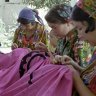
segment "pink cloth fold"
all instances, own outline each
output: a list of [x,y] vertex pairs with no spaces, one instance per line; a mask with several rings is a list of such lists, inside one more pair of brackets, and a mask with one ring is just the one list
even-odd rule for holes
[[[0,96],[71,96],[72,94],[72,86],[73,82],[72,77],[72,73],[70,69],[66,66],[62,65],[56,65],[50,64],[50,60],[47,56],[45,60],[39,56],[35,58],[35,59],[31,61],[30,65],[30,69],[27,71],[25,71],[24,75],[20,78],[19,68],[20,66],[20,58],[24,56],[23,54],[22,56],[17,58],[15,64],[11,64],[11,66],[7,68],[0,73],[0,92],[1,90]],[[32,81],[31,79],[32,84],[29,84],[28,82],[30,79],[30,75],[32,72]],[[16,53],[17,55],[17,52]]]

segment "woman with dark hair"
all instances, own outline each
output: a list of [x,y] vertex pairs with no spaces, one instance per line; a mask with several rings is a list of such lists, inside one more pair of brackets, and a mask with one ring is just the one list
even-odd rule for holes
[[[13,41],[12,48],[13,49],[17,48],[21,48],[26,47],[32,49],[32,50],[36,48],[34,46],[36,42],[44,42],[42,43],[46,44],[46,38],[47,38],[46,34],[46,30],[45,30],[43,22],[41,18],[39,17],[38,12],[38,11],[34,9],[35,10],[33,10],[29,8],[25,8],[21,10],[19,14],[18,18],[17,20],[19,24],[20,22],[20,24],[19,28],[16,29]],[[36,18],[38,21],[38,22],[35,20]]]
[[[79,2],[74,6],[73,11],[71,16],[72,22],[78,31],[79,37],[86,41],[88,41],[92,46],[96,46],[96,0],[79,0]],[[91,65],[86,68],[84,68],[82,69],[81,67],[77,66],[76,62],[75,62],[70,58],[71,57],[65,56],[62,58],[62,62],[65,64],[72,64],[73,66],[74,67],[73,69],[74,70],[74,68],[76,69],[75,71],[73,71],[73,74],[74,86],[79,94],[81,96],[96,96],[96,51],[94,51],[92,58],[90,61],[90,63]],[[81,79],[79,74],[76,71],[77,70],[82,70],[81,71],[82,73],[81,75],[82,79]]]
[[59,37],[57,44],[56,50],[56,54],[59,55],[67,55],[71,57],[77,62],[80,64],[81,58],[82,57],[78,54],[82,51],[81,50],[79,47],[79,41],[81,40],[79,40],[77,32],[74,28],[74,27],[70,22],[70,15],[72,11],[72,7],[68,5],[64,4],[59,4],[61,5],[56,5],[49,10],[45,17],[46,20],[48,24],[52,29],[53,32],[54,30],[54,34]]

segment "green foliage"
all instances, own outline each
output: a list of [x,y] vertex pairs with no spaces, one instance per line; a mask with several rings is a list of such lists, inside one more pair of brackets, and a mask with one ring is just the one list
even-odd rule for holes
[[53,5],[57,4],[61,4],[65,3],[70,4],[70,1],[72,0],[22,0],[23,3],[33,5],[31,6],[36,6],[36,8],[40,8],[45,7],[51,8]]
[[0,39],[1,47],[10,47],[12,42],[13,37],[15,29],[15,27],[13,26],[9,27],[11,26],[8,26],[8,30],[6,32],[6,26],[2,20],[0,18]]

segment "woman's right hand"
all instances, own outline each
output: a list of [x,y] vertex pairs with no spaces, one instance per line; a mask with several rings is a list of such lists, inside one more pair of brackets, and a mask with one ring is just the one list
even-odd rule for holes
[[[50,55],[51,59],[52,62],[53,60],[54,64],[68,64],[69,65],[70,64],[71,66],[71,59],[68,59],[70,58],[68,55],[68,57],[64,55],[64,56],[59,55],[55,55],[55,56]],[[67,61],[66,62],[67,59],[69,60]]]
[[12,51],[13,50],[19,47],[18,46],[16,43],[13,43],[11,47]]
[[78,63],[77,63],[70,57],[66,55],[63,55],[61,59],[61,63],[67,65],[65,64],[70,65],[71,65],[77,70],[81,72],[86,68],[84,68],[78,65]]
[[64,64],[73,65],[74,66],[75,61],[70,57],[66,55],[63,55],[61,59],[61,63]]
[[49,53],[50,57],[51,63],[56,64],[62,63],[61,62],[61,60],[62,56],[58,55],[53,56],[50,54]]

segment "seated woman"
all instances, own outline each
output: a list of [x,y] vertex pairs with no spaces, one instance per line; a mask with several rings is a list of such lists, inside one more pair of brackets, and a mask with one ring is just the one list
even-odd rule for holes
[[58,55],[62,55],[60,56],[65,55],[71,56],[70,57],[74,60],[80,64],[81,58],[80,54],[78,54],[82,51],[80,50],[82,49],[78,48],[79,42],[78,34],[74,27],[70,22],[69,18],[72,10],[72,7],[62,4],[58,5],[57,5],[51,8],[47,14],[46,14],[45,18],[48,24],[52,29],[53,32],[54,30],[54,34],[58,37],[59,37],[58,42],[57,40],[56,53]]
[[[78,31],[78,33],[80,37],[81,38],[87,41],[92,45],[90,46],[96,46],[96,0],[79,0],[79,2],[75,5],[71,16],[72,22],[77,29]],[[67,56],[63,56],[61,61],[63,62],[61,63],[68,64],[72,64],[74,68],[72,69],[74,70],[73,73],[73,77],[74,85],[76,89],[79,94],[79,96],[96,96],[96,49],[95,51],[90,62],[91,64],[90,66],[86,68],[82,68],[79,66],[77,66],[76,62],[71,59],[71,58]],[[78,70],[81,72],[83,72],[82,75],[82,79],[81,79],[79,74],[75,71]]]
[[[20,22],[20,26],[16,29],[14,36],[12,47],[12,49],[19,48],[21,48],[25,47],[29,48],[33,50],[34,48],[35,43],[38,42],[44,42],[42,43],[46,44],[47,36],[46,31],[44,27],[44,25],[42,20],[38,15],[38,11],[30,9],[31,8],[24,8],[24,10],[23,8],[19,14],[18,18],[17,20],[19,24]],[[36,19],[40,22],[38,22],[34,19]]]

